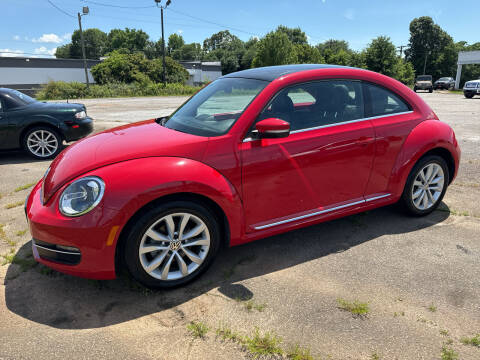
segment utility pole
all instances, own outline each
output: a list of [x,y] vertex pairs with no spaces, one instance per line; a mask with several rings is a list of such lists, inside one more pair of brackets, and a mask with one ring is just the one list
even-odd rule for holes
[[164,26],[163,11],[170,5],[171,1],[172,0],[167,0],[164,6],[160,5],[162,0],[155,0],[157,7],[160,7],[161,11],[161,22],[162,42],[162,58],[163,70],[162,79],[164,87],[166,86],[166,65],[165,56],[166,51],[165,47]]
[[426,65],[429,52],[428,50],[425,54],[425,58],[423,71],[423,75],[425,75],[426,69]]
[[88,69],[87,64],[85,47],[84,38],[82,27],[81,17],[88,14],[89,12],[89,8],[87,7],[83,7],[82,12],[84,14],[80,14],[80,12],[78,12],[78,17],[79,27],[81,38],[81,42],[82,52],[84,67],[86,82],[87,89],[89,86]]
[[407,46],[405,45],[401,45],[396,48],[399,49],[399,56],[402,57],[403,53],[403,48]]

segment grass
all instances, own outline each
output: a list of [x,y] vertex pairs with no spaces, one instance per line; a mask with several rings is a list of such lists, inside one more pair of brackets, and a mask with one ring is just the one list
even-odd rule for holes
[[444,336],[448,336],[449,335],[449,331],[445,329],[441,329],[443,330],[440,330],[440,334]]
[[32,256],[28,256],[24,258],[19,256],[15,253],[15,249],[11,249],[10,253],[5,255],[1,255],[2,259],[3,257],[2,265],[13,264],[19,265],[23,273],[24,272],[36,266],[38,264]]
[[265,309],[267,305],[265,303],[259,304],[260,303],[256,303],[252,300],[244,301],[244,299],[243,299],[239,297],[235,298],[235,301],[240,302],[241,302],[246,310],[250,312],[251,311],[256,310],[260,312],[263,312]]
[[466,337],[463,337],[459,340],[465,345],[469,345],[480,348],[480,334],[476,334],[476,336],[470,338]]
[[208,332],[209,330],[208,326],[205,323],[201,322],[197,322],[191,321],[187,326],[187,328],[192,336],[195,338],[199,338],[203,339]]
[[224,325],[221,326],[221,327],[216,330],[216,335],[221,338],[222,338],[223,341],[227,340],[243,344],[244,340],[242,336],[236,332],[233,331],[229,328]]
[[370,359],[373,360],[379,360],[381,359],[379,355],[375,352],[370,356]]
[[261,356],[278,355],[282,355],[284,352],[280,346],[282,339],[274,334],[269,332],[267,332],[262,335],[257,327],[254,332],[253,336],[246,336],[244,340],[245,342],[244,346],[253,356],[255,359]]
[[403,311],[402,311],[398,313],[396,312],[394,312],[394,317],[398,317],[399,315],[404,316],[405,316],[405,312]]
[[37,183],[27,183],[29,184],[22,185],[14,189],[14,192],[18,192],[28,189],[36,184]]
[[355,316],[359,316],[361,317],[366,316],[369,312],[369,308],[368,303],[360,302],[356,300],[352,302],[339,298],[338,300],[337,298],[338,307],[339,309],[350,312],[351,313]]
[[437,307],[433,304],[431,304],[430,306],[429,304],[428,310],[431,312],[435,312],[437,311]]
[[20,230],[16,232],[16,236],[20,236],[18,237],[25,235],[27,231],[26,229],[24,230]]
[[459,358],[457,353],[451,348],[444,345],[442,348],[441,355],[441,360],[456,360]]
[[5,209],[9,209],[24,205],[24,200],[20,201],[19,201],[12,203],[8,203],[10,204],[5,205]]
[[304,348],[297,344],[296,344],[292,346],[286,351],[287,358],[293,360],[312,360],[314,359],[310,352],[310,350],[306,348]]

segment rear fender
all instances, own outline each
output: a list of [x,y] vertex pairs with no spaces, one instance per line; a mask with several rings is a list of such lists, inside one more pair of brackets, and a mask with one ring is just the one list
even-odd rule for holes
[[460,156],[460,150],[452,128],[448,125],[438,120],[426,120],[417,125],[408,136],[402,147],[394,167],[389,185],[389,189],[393,196],[399,198],[402,193],[409,174],[416,163],[423,155],[432,150],[438,148],[447,150],[451,155],[454,161],[455,169],[454,174],[450,174],[450,179],[453,180],[457,173]]

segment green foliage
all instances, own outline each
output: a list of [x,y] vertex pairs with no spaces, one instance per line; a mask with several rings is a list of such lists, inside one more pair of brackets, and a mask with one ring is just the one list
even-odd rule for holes
[[396,49],[389,37],[381,36],[372,40],[372,41],[369,45],[365,51],[365,64],[368,69],[392,77],[395,75],[397,62],[397,58]]
[[316,46],[325,60],[325,63],[330,64],[342,65],[349,66],[351,65],[354,54],[353,50],[350,49],[348,44],[345,40],[340,40],[330,39]]
[[410,34],[409,47],[405,52],[407,60],[412,63],[417,75],[423,74],[423,69],[426,61],[425,73],[432,75],[434,79],[444,76],[454,76],[456,65],[457,55],[453,39],[438,25],[428,16],[416,18],[410,23]]
[[[91,72],[95,80],[99,84],[104,84],[114,82],[128,83],[137,82],[144,83],[149,81],[154,82],[158,82],[162,81],[163,68],[163,64],[161,59],[148,60],[142,53],[127,54],[117,51],[113,51],[103,62],[92,67]],[[170,83],[184,83],[188,78],[188,72],[178,63],[169,57],[166,57],[166,81]]]
[[293,346],[292,346],[287,350],[286,354],[288,359],[293,360],[312,360],[314,359],[310,352],[309,348],[304,348],[297,344]]
[[[85,45],[86,59],[98,59],[105,54],[107,47],[107,34],[96,28],[92,28],[83,31]],[[57,58],[74,58],[78,59],[83,58],[81,43],[81,36],[79,30],[74,30],[71,43],[58,47],[55,54]]]
[[108,37],[108,52],[122,49],[127,51],[125,52],[134,52],[143,51],[147,44],[149,37],[143,30],[139,30],[135,29],[125,28],[125,30],[117,29],[113,29],[109,32]]
[[286,34],[283,31],[269,32],[265,37],[260,40],[257,45],[257,53],[252,64],[255,67],[289,64],[296,63],[297,57],[295,50],[295,47]]
[[353,315],[358,316],[363,316],[367,315],[369,311],[369,307],[367,303],[360,302],[356,300],[352,302],[342,299],[337,299],[338,305],[339,308],[346,311],[351,312]]
[[307,45],[308,43],[306,34],[299,27],[295,28],[290,28],[286,26],[282,25],[280,25],[276,30],[277,32],[281,32],[286,34],[291,42],[294,44],[299,45]]
[[273,333],[267,332],[262,335],[257,328],[252,336],[245,336],[245,346],[250,353],[256,358],[260,356],[277,355],[282,355],[283,351],[280,347],[282,340]]
[[245,44],[236,36],[232,34],[227,30],[213,34],[210,38],[205,39],[203,45],[203,50],[206,54],[202,57],[204,61],[221,61],[222,65],[222,73],[225,74],[239,70],[242,58],[246,51],[245,48]]
[[201,322],[197,322],[191,321],[187,326],[187,328],[192,336],[195,338],[201,338],[203,339],[208,332],[209,329],[207,325]]
[[456,360],[459,358],[457,353],[451,348],[450,348],[445,345],[442,348],[441,355],[441,359],[444,360]]
[[173,52],[182,48],[185,44],[185,42],[182,36],[178,34],[174,33],[169,36],[168,41],[168,54],[171,56]]
[[199,87],[194,87],[177,83],[167,83],[165,87],[159,83],[154,83],[150,81],[140,82],[135,82],[130,84],[120,83],[109,83],[101,85],[94,84],[87,89],[86,84],[75,82],[68,83],[60,81],[56,82],[51,81],[37,93],[37,99],[42,100],[70,99],[91,98],[120,97],[149,96],[170,96],[191,95],[198,91]]
[[480,334],[477,334],[477,335],[470,338],[466,337],[461,338],[460,341],[465,345],[469,345],[477,347],[480,347]]
[[324,59],[321,54],[318,48],[312,46],[308,44],[295,44],[295,50],[297,58],[297,63],[304,64],[302,63],[319,64],[324,63]]

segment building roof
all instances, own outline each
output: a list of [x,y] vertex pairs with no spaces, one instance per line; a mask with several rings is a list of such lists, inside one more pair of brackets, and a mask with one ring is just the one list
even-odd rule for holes
[[[22,57],[0,57],[0,67],[28,68],[84,68],[83,59],[68,59],[46,58]],[[91,67],[101,62],[100,60],[92,60],[88,59],[87,62],[87,66]]]
[[284,75],[298,72],[308,70],[331,68],[348,68],[348,67],[337,65],[313,64],[299,64],[295,65],[285,65],[254,68],[232,73],[223,76],[229,78],[236,77],[256,79],[268,81],[272,81]]

